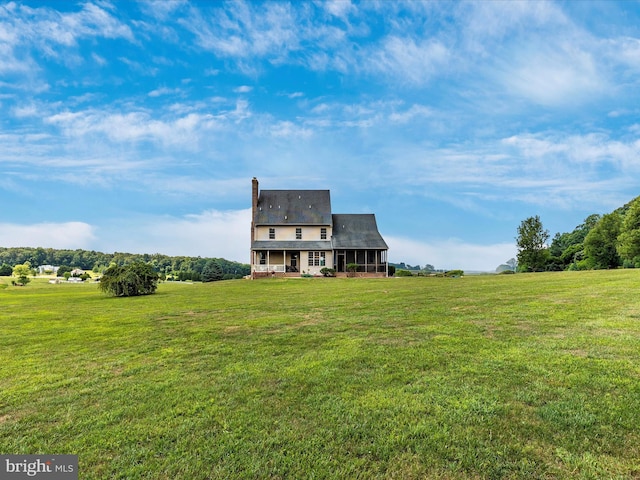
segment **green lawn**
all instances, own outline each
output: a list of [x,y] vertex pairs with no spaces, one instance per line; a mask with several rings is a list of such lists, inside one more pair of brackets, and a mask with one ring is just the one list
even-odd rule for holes
[[337,478],[548,479],[622,479],[640,476],[640,269],[452,278],[242,280],[204,284],[163,283],[154,296],[114,299],[99,293],[95,285],[49,284],[37,280],[24,287],[0,286],[0,454],[78,453],[81,479]]

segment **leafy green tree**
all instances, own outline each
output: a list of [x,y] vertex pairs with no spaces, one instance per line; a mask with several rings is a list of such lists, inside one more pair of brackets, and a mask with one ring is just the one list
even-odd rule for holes
[[536,216],[528,218],[522,221],[517,230],[518,234],[516,238],[518,251],[517,258],[520,271],[544,271],[548,257],[548,253],[546,243],[549,237],[549,232],[545,230],[539,216]]
[[569,246],[561,253],[560,259],[564,265],[569,265],[573,263],[576,263],[582,260],[584,255],[584,247],[583,243],[578,243]]
[[5,263],[0,266],[0,276],[11,276],[13,273],[13,268],[9,265]]
[[550,262],[557,264],[563,268],[566,268],[582,259],[583,251],[583,242],[589,232],[598,222],[601,218],[599,214],[593,214],[588,217],[570,233],[557,233],[553,238],[548,250],[551,257]]
[[631,204],[624,218],[617,241],[617,251],[623,261],[627,264],[630,262],[637,263],[636,259],[640,259],[640,197],[637,197]]
[[584,243],[584,251],[585,255],[591,262],[594,269],[601,269],[616,268],[622,264],[621,259],[617,251],[617,241],[620,231],[622,221],[620,216],[616,213],[611,213],[602,216],[600,220],[589,232],[585,238]]
[[65,273],[69,273],[69,277],[72,269],[71,267],[64,265],[62,267],[61,265],[56,273],[57,278],[58,277],[65,277]]
[[14,276],[18,278],[18,284],[25,285],[30,282],[29,276],[34,273],[29,262],[25,262],[25,263],[21,265],[17,265],[14,267],[12,272]]
[[207,262],[202,270],[201,277],[202,282],[209,282],[222,280],[224,273],[219,263],[215,260],[211,260]]
[[101,291],[114,296],[135,296],[151,294],[156,292],[159,275],[150,264],[138,261],[125,266],[120,266],[113,264],[106,270],[101,278],[99,288]]

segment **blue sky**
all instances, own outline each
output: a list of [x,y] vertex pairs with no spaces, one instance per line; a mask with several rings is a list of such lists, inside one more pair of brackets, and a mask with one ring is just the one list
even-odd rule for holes
[[248,263],[251,179],[257,176],[263,189],[330,189],[334,213],[375,213],[380,230],[390,247],[389,261],[470,270],[491,270],[515,255],[516,228],[525,217],[538,214],[550,233],[573,231],[590,213],[608,213],[640,194],[640,2],[546,2],[425,2],[411,1],[259,2],[41,2],[31,1],[0,4],[0,246],[34,246],[219,257]]

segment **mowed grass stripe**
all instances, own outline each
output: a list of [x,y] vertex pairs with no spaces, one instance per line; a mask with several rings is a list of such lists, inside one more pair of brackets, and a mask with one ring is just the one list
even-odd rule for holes
[[81,478],[186,478],[635,478],[640,476],[640,299],[640,270],[449,278],[350,279],[310,279],[218,282],[211,284],[162,283],[154,296],[114,299],[100,294],[94,285],[51,285],[37,280],[26,287],[0,288],[0,453],[74,453],[80,456]]

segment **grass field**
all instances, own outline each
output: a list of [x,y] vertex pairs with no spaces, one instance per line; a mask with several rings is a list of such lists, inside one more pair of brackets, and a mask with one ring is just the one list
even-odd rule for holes
[[81,479],[337,478],[546,479],[640,479],[640,270],[609,271],[451,278],[349,279],[305,279],[219,282],[208,284],[161,283],[155,296],[115,299],[99,293],[95,285],[47,284],[36,280],[25,287],[0,286],[0,454],[78,453]]

